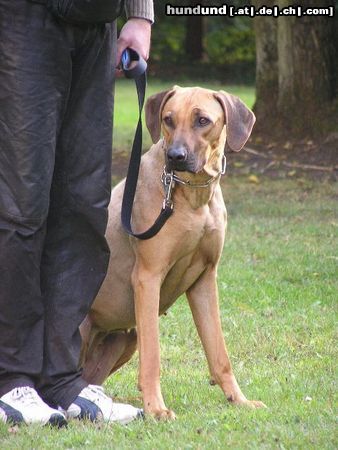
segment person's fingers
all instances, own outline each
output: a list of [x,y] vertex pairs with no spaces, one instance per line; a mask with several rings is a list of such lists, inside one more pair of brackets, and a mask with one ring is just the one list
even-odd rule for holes
[[120,63],[121,57],[124,50],[129,47],[136,51],[138,53],[146,60],[148,59],[149,55],[150,44],[151,30],[151,24],[147,20],[143,19],[135,18],[130,18],[126,23],[121,30],[119,38],[117,42],[117,65],[121,64]]
[[120,64],[123,51],[129,46],[125,39],[121,38],[120,37],[117,41],[117,57],[116,61],[118,66]]

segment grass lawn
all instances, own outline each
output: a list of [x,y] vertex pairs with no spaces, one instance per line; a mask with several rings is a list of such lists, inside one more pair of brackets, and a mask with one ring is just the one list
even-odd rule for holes
[[[108,449],[333,449],[338,447],[335,417],[337,402],[335,381],[337,373],[335,327],[337,316],[337,234],[338,220],[336,208],[337,185],[304,179],[274,180],[262,177],[259,184],[251,184],[247,177],[227,176],[222,180],[229,217],[227,237],[219,272],[220,307],[225,338],[239,384],[248,398],[261,400],[268,405],[268,409],[255,411],[231,406],[226,401],[220,389],[209,385],[207,365],[185,298],[180,299],[161,320],[162,388],[167,405],[175,411],[178,417],[175,422],[159,423],[150,419],[125,426],[71,422],[68,428],[60,431],[35,426],[10,429],[5,424],[0,424],[0,449],[71,449],[75,448]],[[139,394],[136,388],[137,368],[137,356],[105,384],[109,394],[141,406]],[[240,96],[250,104],[253,100],[252,90],[248,89]],[[149,89],[150,93],[165,87],[155,84]],[[123,80],[121,91],[129,89]]]

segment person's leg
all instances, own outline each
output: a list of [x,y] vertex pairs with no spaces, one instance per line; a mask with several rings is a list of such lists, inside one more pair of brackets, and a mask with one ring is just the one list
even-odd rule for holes
[[[0,287],[0,415],[14,418],[15,410],[10,408],[20,400],[25,422],[37,420],[31,414],[33,402],[38,417],[46,407],[34,390],[33,386],[52,403],[67,407],[86,384],[82,380],[77,366],[81,343],[78,328],[97,292],[104,277],[109,256],[109,251],[104,236],[110,192],[112,65],[112,37],[110,27],[73,27],[55,19],[43,5],[22,0],[11,2],[0,0]],[[138,410],[128,405],[116,405],[96,387],[90,387],[83,393],[108,420],[128,421],[137,416]],[[46,235],[46,219],[48,214],[48,222]]]
[[81,371],[78,367],[81,343],[79,327],[96,295],[105,276],[109,259],[109,250],[104,236],[107,222],[107,208],[110,198],[111,178],[112,126],[113,54],[113,25],[92,27],[85,35],[78,29],[78,45],[72,56],[72,83],[66,112],[58,139],[45,246],[41,266],[42,288],[45,304],[45,324],[43,372],[39,382],[38,389],[43,398],[50,403],[67,409],[80,392],[87,384],[81,377]]
[[130,405],[115,403],[105,394],[100,386],[89,385],[82,379],[79,364],[81,341],[79,326],[88,312],[106,274],[109,258],[109,249],[104,236],[107,222],[107,209],[110,197],[111,185],[112,119],[112,86],[114,71],[113,56],[115,40],[115,26],[106,25],[92,28],[84,36],[78,29],[77,38],[78,45],[73,55],[72,85],[66,113],[58,140],[45,245],[41,267],[42,289],[45,302],[45,326],[43,371],[38,386],[39,392],[48,403],[60,406],[65,410],[68,418],[88,418],[92,420],[101,419],[125,424],[137,417],[142,417],[142,411]]
[[36,379],[42,370],[43,354],[44,308],[40,285],[40,268],[49,204],[49,195],[54,166],[56,138],[70,83],[70,49],[64,33],[41,5],[34,5],[25,0],[11,2],[0,0],[0,287],[0,420],[5,422],[46,423],[61,426],[66,424],[65,416],[45,404],[34,389]]
[[49,195],[54,165],[56,135],[60,124],[59,117],[62,113],[70,79],[70,61],[68,45],[59,29],[41,5],[34,5],[25,0],[14,2],[0,0],[0,288],[0,397],[15,387],[34,386],[34,380],[42,371],[43,351],[44,309],[40,286],[40,264],[49,204]]

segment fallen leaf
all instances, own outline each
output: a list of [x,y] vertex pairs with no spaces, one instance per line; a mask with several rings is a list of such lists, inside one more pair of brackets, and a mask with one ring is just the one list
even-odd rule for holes
[[256,175],[253,174],[249,176],[248,179],[251,183],[259,184],[258,183],[260,182],[259,179]]
[[267,149],[268,147],[269,149],[275,147],[276,147],[277,144],[275,142],[271,142],[267,145]]

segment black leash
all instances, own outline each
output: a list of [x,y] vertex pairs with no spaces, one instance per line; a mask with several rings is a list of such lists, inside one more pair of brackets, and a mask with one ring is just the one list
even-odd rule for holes
[[[131,223],[132,212],[140,166],[142,147],[142,112],[144,104],[147,78],[146,77],[146,71],[147,65],[143,58],[135,51],[131,49],[126,49],[123,54],[121,62],[124,73],[127,78],[131,78],[135,80],[137,95],[138,95],[139,115],[138,121],[133,142],[131,155],[130,159],[122,202],[121,219],[125,231],[130,235],[143,240],[150,239],[159,232],[173,212],[173,207],[170,196],[172,187],[172,183],[167,184],[165,179],[164,184],[166,192],[166,197],[163,203],[161,211],[154,224],[147,230],[141,233],[133,233]],[[133,62],[137,62],[134,67],[129,67]]]

